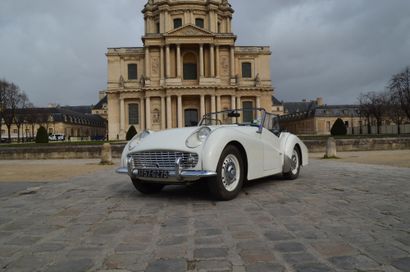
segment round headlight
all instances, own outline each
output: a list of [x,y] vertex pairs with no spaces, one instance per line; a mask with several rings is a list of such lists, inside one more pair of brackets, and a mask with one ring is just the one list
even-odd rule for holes
[[211,133],[211,129],[207,127],[202,127],[198,130],[197,130],[191,135],[187,138],[186,142],[186,146],[190,148],[195,148],[199,146],[204,142],[205,142],[208,137]]
[[207,127],[202,127],[197,133],[197,137],[199,141],[204,142],[210,134],[211,133],[211,129]]
[[141,141],[143,139],[147,137],[150,133],[149,131],[143,131],[143,132],[134,136],[130,141],[128,145],[128,147],[130,151],[136,147]]

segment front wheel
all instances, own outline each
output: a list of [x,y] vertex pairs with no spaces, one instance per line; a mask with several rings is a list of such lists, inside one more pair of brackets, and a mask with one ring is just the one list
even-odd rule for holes
[[300,156],[299,152],[296,147],[295,147],[292,153],[290,165],[290,171],[285,173],[283,173],[284,178],[288,179],[289,180],[293,180],[297,178],[298,178],[300,171],[301,164],[300,163]]
[[236,197],[239,193],[242,187],[244,178],[244,165],[242,157],[240,151],[234,146],[229,145],[223,151],[218,163],[217,170],[217,177],[212,179],[208,183],[209,189],[213,196],[219,200],[230,200]]
[[158,193],[163,189],[164,185],[162,184],[148,183],[144,183],[137,179],[132,179],[132,182],[134,186],[137,190],[143,194],[153,194]]

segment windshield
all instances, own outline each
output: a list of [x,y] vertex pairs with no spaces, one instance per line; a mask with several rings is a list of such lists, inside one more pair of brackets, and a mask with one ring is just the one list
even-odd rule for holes
[[263,109],[236,109],[234,110],[227,110],[219,112],[214,112],[204,115],[199,125],[199,126],[208,125],[231,125],[235,124],[243,126],[251,126],[260,127],[261,125],[265,128],[271,131],[279,131],[278,117],[274,114],[268,113]]

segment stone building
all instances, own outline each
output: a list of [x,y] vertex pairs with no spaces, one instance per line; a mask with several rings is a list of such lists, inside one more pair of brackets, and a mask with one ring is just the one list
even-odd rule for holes
[[142,39],[144,47],[120,48],[109,48],[107,53],[108,69],[108,83],[107,90],[109,135],[109,139],[125,139],[126,132],[132,124],[140,131],[145,129],[159,130],[196,125],[202,116],[208,112],[234,108],[262,107],[271,110],[273,90],[270,77],[270,48],[266,46],[235,46],[236,37],[232,31],[232,18],[234,11],[227,0],[150,0],[143,9],[145,28],[145,33]]
[[343,120],[349,132],[352,128],[359,127],[364,125],[364,119],[360,116],[359,105],[324,105],[319,100],[317,101],[284,103],[286,115],[280,116],[280,121],[281,127],[292,133],[299,135],[329,135],[334,122],[339,118]]
[[[16,110],[14,121],[10,127],[10,136],[13,141],[18,139],[27,140],[32,140],[36,135],[38,128],[41,126],[45,127],[49,134],[60,134],[64,135],[66,139],[76,140],[105,139],[107,134],[107,127],[106,120],[100,116],[91,114],[91,107],[83,106],[78,107],[63,107],[41,108],[29,108]],[[3,140],[8,138],[8,129],[3,120],[0,129],[0,136]]]

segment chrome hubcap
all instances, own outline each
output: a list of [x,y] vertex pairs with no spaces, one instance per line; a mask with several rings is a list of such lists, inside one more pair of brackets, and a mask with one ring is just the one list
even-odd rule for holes
[[291,170],[292,174],[297,174],[299,165],[299,160],[298,155],[296,150],[294,150],[292,154],[291,163]]
[[224,159],[222,166],[222,172],[221,174],[222,182],[226,190],[230,191],[234,191],[236,188],[239,182],[240,174],[240,168],[238,159],[234,156],[234,155],[230,154]]

